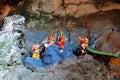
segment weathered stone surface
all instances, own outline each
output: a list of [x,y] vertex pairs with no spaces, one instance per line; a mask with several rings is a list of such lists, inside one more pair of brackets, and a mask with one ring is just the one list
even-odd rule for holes
[[78,80],[80,79],[91,80],[89,79],[93,80],[97,80],[95,79],[100,80],[107,80],[114,79],[112,74],[110,75],[106,68],[101,64],[97,63],[93,63],[86,60],[85,62],[80,60],[76,61],[78,60],[67,60],[62,63],[58,65],[57,64],[49,67],[50,68],[40,68],[38,72],[33,72],[21,65],[17,65],[13,68],[6,74],[2,80],[6,80],[10,79],[15,80],[29,80],[27,79],[32,80],[40,80],[38,79],[43,80],[74,80],[72,79]]
[[[119,21],[120,17],[118,13],[120,11],[118,10],[113,10],[111,11],[101,12],[87,16],[82,19],[82,21],[87,28],[88,34],[90,38],[93,38],[93,36],[95,41],[93,41],[94,45],[92,47],[97,50],[105,52],[110,52],[114,54],[120,53],[119,52],[120,48],[119,45],[120,47],[119,41],[120,37],[119,39],[120,35],[119,28]],[[108,69],[110,69],[114,74],[119,75],[120,75],[119,71],[116,70],[119,70],[120,62],[120,60],[116,58],[112,58],[105,56],[96,55],[99,60],[104,62]],[[96,41],[95,39],[96,37]]]
[[[118,53],[120,50],[120,43],[119,45],[120,39],[120,32],[116,32],[114,31],[109,33],[105,36],[101,36],[97,39],[95,43],[96,45],[96,49],[100,51],[113,53],[114,54],[118,54]],[[103,56],[103,58],[101,57],[102,58],[98,58],[103,61],[103,63],[104,61],[106,65],[111,71],[112,72],[117,76],[120,76],[119,70],[120,68],[120,60],[118,58]],[[115,79],[118,80],[120,79]]]
[[0,13],[1,11],[0,17],[0,21],[2,19],[7,15],[8,15],[11,10],[9,5],[5,5],[1,3],[0,2],[1,7],[0,5]]
[[[58,15],[62,17],[67,14],[68,16],[69,14],[75,17],[79,17],[93,13],[101,11],[106,11],[114,9],[120,9],[120,5],[119,2],[110,0],[111,1],[106,0],[108,1],[101,0],[103,1],[97,0],[99,1],[93,0],[29,0],[23,1],[21,0],[19,3],[18,1],[16,5],[18,6],[11,7],[13,6],[8,4],[10,3],[3,5],[5,4],[1,3],[0,4],[2,4],[2,6],[0,6],[4,8],[1,8],[1,17],[2,18],[9,14],[9,12],[10,12],[16,9],[15,7],[19,7],[18,8],[22,6],[23,4],[23,9],[18,9],[25,12],[25,15],[28,15],[34,17],[32,16],[36,17],[34,16],[39,17],[41,13],[42,12],[47,13],[51,13],[53,15]],[[19,10],[18,12],[20,12]]]
[[8,65],[22,64],[21,58],[22,59],[21,53],[25,53],[26,52],[24,48],[25,48],[24,41],[23,37],[25,29],[24,22],[25,18],[23,16],[17,15],[12,15],[14,16],[10,16],[5,18],[4,27],[1,29],[3,29],[0,33],[0,80],[2,80],[3,76],[7,73],[5,72],[8,72],[9,67]]
[[5,17],[4,20],[4,24],[2,30],[5,31],[25,31],[25,25],[24,27],[25,21],[24,23],[25,19],[23,16],[15,15],[13,16]]
[[112,31],[114,32],[108,33],[109,34],[105,36],[101,36],[101,37],[97,39],[96,43],[97,47],[98,50],[106,52],[117,53],[120,49],[120,43],[119,45],[120,37],[119,39],[120,35],[120,32],[116,32]]
[[19,10],[19,8],[23,5],[24,1],[25,0],[14,0],[14,2],[13,2],[9,0],[0,0],[0,6],[1,4],[0,9],[0,20],[3,19],[5,18],[3,17],[5,17],[10,13],[13,11],[15,11]]
[[96,8],[93,4],[84,4],[82,5],[68,5],[68,7],[66,9],[67,14],[68,14],[75,17],[80,17],[84,15],[87,15],[93,13],[98,12],[98,10]]
[[119,10],[110,10],[112,11],[99,12],[95,14],[93,14],[86,16],[81,19],[81,23],[85,25],[83,26],[86,26],[87,27],[88,35],[92,36],[95,35],[95,37],[102,35],[105,35],[113,31],[113,30],[117,31],[117,28],[119,31],[119,21],[120,17],[119,14]]
[[93,2],[93,0],[64,0],[64,3],[67,4],[77,4],[84,3]]
[[43,0],[41,1],[43,4],[42,9],[44,12],[51,13],[56,11],[56,9],[57,9],[61,6],[62,2],[62,0]]
[[110,2],[106,4],[109,6],[107,6],[103,7],[105,6],[101,7],[101,11],[107,11],[115,9],[120,9],[120,4],[116,3],[115,2],[114,4]]

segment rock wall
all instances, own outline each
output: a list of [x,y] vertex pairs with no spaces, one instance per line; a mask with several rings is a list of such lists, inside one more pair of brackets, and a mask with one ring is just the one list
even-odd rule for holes
[[70,15],[69,16],[79,17],[93,13],[101,11],[106,11],[114,9],[120,9],[120,4],[118,2],[114,2],[110,0],[96,0],[98,1],[94,0],[40,0],[34,1],[36,0],[32,0],[30,1],[26,1],[25,7],[27,4],[27,9],[31,10],[27,12],[29,12],[34,13],[32,12],[38,13],[42,12],[47,13],[52,13],[50,14],[54,15],[63,16],[61,17],[68,15],[66,16]]

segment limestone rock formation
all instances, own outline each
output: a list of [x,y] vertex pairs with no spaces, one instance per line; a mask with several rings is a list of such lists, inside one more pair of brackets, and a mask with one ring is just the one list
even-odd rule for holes
[[8,71],[9,67],[9,66],[13,65],[12,66],[16,64],[22,64],[21,58],[22,60],[22,56],[21,54],[26,52],[24,48],[25,48],[23,36],[24,36],[25,27],[24,24],[25,18],[22,16],[18,15],[15,15],[11,16],[5,17],[4,25],[2,29],[2,31],[0,31],[0,79],[2,80],[2,76],[3,77],[5,72]]

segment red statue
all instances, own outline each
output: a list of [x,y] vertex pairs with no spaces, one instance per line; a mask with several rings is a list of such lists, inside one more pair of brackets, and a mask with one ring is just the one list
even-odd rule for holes
[[65,41],[65,36],[60,36],[58,41],[56,43],[59,47],[60,51],[63,52],[63,48],[64,48],[66,42]]

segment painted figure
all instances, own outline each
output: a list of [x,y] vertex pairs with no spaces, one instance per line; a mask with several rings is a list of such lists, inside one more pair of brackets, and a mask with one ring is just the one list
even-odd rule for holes
[[41,53],[40,45],[37,43],[33,45],[32,50],[32,57],[38,59],[40,59],[40,51]]
[[50,36],[49,36],[47,41],[44,45],[46,48],[50,46],[50,45],[54,45],[56,38],[56,36],[54,34],[50,33]]
[[59,50],[62,52],[63,52],[63,48],[64,48],[66,42],[65,37],[66,36],[60,36],[58,41],[55,43],[59,46]]
[[85,53],[85,49],[88,45],[88,38],[87,37],[81,38],[81,36],[79,36],[78,39],[78,44],[82,53]]

